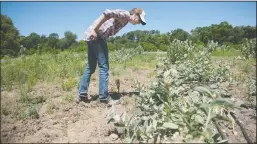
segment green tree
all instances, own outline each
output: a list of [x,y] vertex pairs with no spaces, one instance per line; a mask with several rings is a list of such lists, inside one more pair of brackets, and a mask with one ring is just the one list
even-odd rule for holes
[[182,29],[179,28],[171,31],[171,35],[172,39],[177,39],[181,41],[184,41],[188,39],[190,35],[190,34]]
[[14,25],[12,21],[8,16],[4,15],[1,14],[1,56],[9,54],[7,55],[17,56],[17,55],[20,50],[20,45],[18,40],[19,32],[17,28]]
[[36,50],[39,44],[41,39],[40,35],[36,34],[38,33],[32,32],[34,33],[31,33],[28,37],[31,43],[31,47],[32,46],[31,48],[35,48]]
[[57,33],[51,33],[48,37],[48,46],[52,48],[58,48],[59,36]]
[[255,27],[251,26],[247,26],[243,27],[243,28],[245,36],[247,39],[251,39],[256,38],[256,25]]
[[60,39],[57,44],[57,45],[62,51],[68,47],[67,40],[64,38]]
[[70,31],[66,31],[64,34],[66,42],[66,47],[64,48],[70,48],[73,44],[77,44],[76,40],[77,38],[76,34],[74,34]]
[[142,44],[144,45],[142,45],[145,51],[153,51],[157,50],[157,48],[154,44],[150,43],[146,43],[148,42],[144,43]]

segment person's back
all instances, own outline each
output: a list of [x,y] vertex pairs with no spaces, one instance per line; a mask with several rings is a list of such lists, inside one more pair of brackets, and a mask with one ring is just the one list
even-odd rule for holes
[[103,13],[98,19],[94,21],[92,25],[84,32],[84,36],[83,40],[85,40],[88,46],[88,63],[86,67],[80,83],[78,98],[77,102],[84,101],[88,101],[88,89],[90,81],[91,75],[95,72],[97,61],[99,68],[99,96],[100,102],[108,102],[109,104],[113,104],[112,102],[116,103],[118,101],[113,101],[110,96],[108,92],[109,74],[109,61],[107,41],[110,37],[116,34],[125,26],[130,22],[134,25],[139,24],[146,25],[145,16],[145,12],[139,8],[135,8],[130,11],[119,9],[112,10],[106,9]]
[[120,9],[111,10],[107,9],[108,10],[105,10],[103,14],[97,19],[93,22],[91,26],[84,32],[84,36],[83,40],[88,41],[90,41],[90,34],[91,32],[94,28],[96,23],[101,20],[102,16],[104,15],[106,16],[108,20],[102,24],[99,28],[98,32],[97,32],[100,37],[106,40],[111,36],[113,36],[129,22],[130,13],[128,11]]

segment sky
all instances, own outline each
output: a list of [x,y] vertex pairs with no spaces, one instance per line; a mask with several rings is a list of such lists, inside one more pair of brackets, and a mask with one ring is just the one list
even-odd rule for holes
[[119,31],[116,36],[120,36],[130,31],[137,30],[158,30],[162,33],[169,32],[174,29],[181,28],[189,32],[196,27],[209,26],[212,24],[218,24],[223,21],[227,21],[234,26],[247,25],[256,26],[256,2],[171,2],[96,2],[84,2],[79,2],[1,2],[1,13],[11,18],[15,26],[19,31],[21,35],[28,36],[30,33],[35,32],[40,35],[45,35],[47,36],[52,33],[58,33],[59,37],[62,38],[65,31],[70,31],[76,34],[78,38],[77,40],[81,40],[83,36],[83,32],[91,25],[93,21],[101,15],[105,9],[120,9],[131,10],[132,8],[139,7],[145,10],[147,23],[145,26],[141,25],[136,25],[129,24]]

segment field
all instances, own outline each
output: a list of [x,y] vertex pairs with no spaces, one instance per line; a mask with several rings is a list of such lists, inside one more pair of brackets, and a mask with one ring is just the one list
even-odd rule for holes
[[[1,60],[1,142],[6,143],[18,142],[22,143],[59,142],[72,143],[79,142],[83,143],[132,142],[207,142],[222,142],[237,143],[256,142],[256,60],[252,58],[246,59],[239,58],[240,52],[233,50],[224,50],[217,48],[210,52],[206,47],[193,45],[189,42],[173,41],[167,52],[144,52],[141,46],[131,49],[123,49],[110,53],[110,67],[109,89],[112,96],[121,100],[121,104],[111,107],[99,103],[97,98],[98,90],[98,68],[91,78],[89,90],[91,102],[76,104],[77,87],[83,73],[87,60],[86,51],[80,52],[71,52],[65,51],[58,54],[50,54],[23,56],[16,58],[6,58]],[[114,81],[118,79],[121,83],[119,91]],[[242,124],[243,128],[238,125],[237,120]]]

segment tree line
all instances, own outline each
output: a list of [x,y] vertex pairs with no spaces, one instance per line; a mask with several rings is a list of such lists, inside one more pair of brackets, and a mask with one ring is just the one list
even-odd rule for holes
[[[256,38],[256,26],[233,26],[226,21],[217,24],[213,24],[209,26],[201,27],[197,27],[189,32],[186,31],[180,28],[174,29],[169,32],[161,34],[159,30],[139,30],[133,31],[126,33],[121,36],[117,36],[112,38],[108,41],[109,51],[117,50],[123,48],[128,48],[135,47],[139,45],[143,46],[144,50],[149,51],[158,51],[156,50],[166,51],[169,43],[175,39],[181,40],[182,41],[189,40],[196,44],[206,45],[208,41],[212,40],[220,44],[237,46],[242,43],[245,39],[249,39]],[[6,15],[1,15],[1,57],[5,56],[3,55],[17,56],[21,54],[29,54],[49,52],[58,52],[66,50],[77,51],[82,51],[86,49],[86,45],[83,40],[77,41],[77,35],[67,30],[64,34],[64,38],[60,38],[57,33],[52,33],[47,36],[45,35],[40,35],[34,32],[27,36],[20,35],[19,31],[14,25],[11,19]]]

